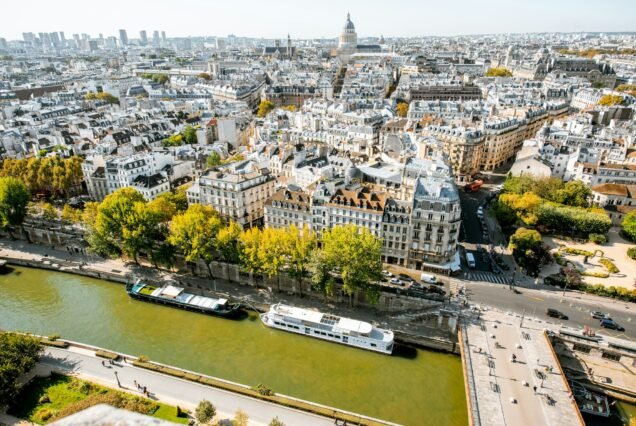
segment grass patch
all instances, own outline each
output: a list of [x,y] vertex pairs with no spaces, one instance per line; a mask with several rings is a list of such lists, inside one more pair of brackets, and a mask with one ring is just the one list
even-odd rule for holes
[[570,255],[579,255],[584,256],[591,257],[595,256],[593,252],[587,250],[568,247],[563,247],[561,250]]
[[13,415],[40,424],[46,424],[101,403],[178,423],[187,423],[187,418],[177,417],[177,408],[137,396],[118,391],[72,377],[53,373],[50,377],[36,377],[24,388],[9,411]]

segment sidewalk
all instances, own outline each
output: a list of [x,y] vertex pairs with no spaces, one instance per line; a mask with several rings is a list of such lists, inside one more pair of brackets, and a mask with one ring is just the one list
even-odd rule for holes
[[[135,390],[134,381],[146,386],[152,398],[170,404],[192,409],[204,398],[210,401],[216,406],[221,418],[232,418],[235,412],[240,409],[246,412],[250,419],[250,424],[259,425],[267,425],[275,416],[286,424],[333,425],[333,420],[240,395],[139,368],[122,362],[117,362],[113,365],[102,365],[102,359],[73,351],[47,347],[41,361],[41,366],[51,369],[75,375],[114,388],[118,388],[131,393],[140,393]],[[117,386],[118,380],[121,386]]]

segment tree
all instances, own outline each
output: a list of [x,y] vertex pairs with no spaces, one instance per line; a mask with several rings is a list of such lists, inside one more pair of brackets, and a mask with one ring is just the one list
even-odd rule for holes
[[325,255],[322,250],[315,250],[312,254],[309,267],[311,274],[312,287],[322,292],[325,297],[325,302],[327,301],[327,297],[333,295],[335,286],[335,279],[331,272],[334,266],[328,263],[329,260]]
[[162,146],[165,147],[172,147],[181,146],[183,143],[183,136],[180,134],[175,134],[177,135],[172,135],[162,141]]
[[[240,236],[243,228],[237,223],[231,220],[228,225],[220,229],[217,235],[215,246],[217,252],[221,258],[226,264],[233,263],[238,263],[240,259]],[[232,281],[229,273],[229,264],[227,267],[227,275],[229,280]]]
[[588,207],[592,194],[590,187],[580,180],[574,180],[566,183],[563,188],[556,191],[556,199],[553,201],[570,206],[579,207]]
[[183,140],[188,144],[196,144],[198,141],[195,128],[189,125],[187,127],[186,125],[181,134],[183,136]]
[[199,204],[191,204],[185,212],[175,215],[170,224],[170,230],[168,242],[181,250],[184,255],[186,262],[195,263],[202,259],[207,266],[210,277],[212,277],[212,272],[210,264],[214,258],[214,249],[217,235],[222,226],[222,221],[217,212],[209,206],[203,206]]
[[49,203],[43,203],[41,207],[42,214],[42,218],[48,221],[58,219],[58,212],[56,208],[52,205]]
[[216,409],[214,405],[209,401],[204,399],[205,400],[201,400],[195,410],[195,417],[198,422],[204,424],[209,423],[213,419],[216,414]]
[[38,338],[31,336],[23,335],[12,333],[0,333],[0,408],[4,407],[15,399],[19,389],[19,380],[21,376],[31,370],[36,364],[43,350]]
[[621,224],[622,232],[625,237],[631,241],[636,242],[636,210],[632,210],[627,214],[625,215]]
[[297,280],[300,295],[302,296],[302,281],[309,275],[309,269],[313,253],[317,247],[317,235],[306,224],[300,232],[293,224],[287,229],[289,241],[289,257],[287,260],[288,272],[291,277]]
[[248,426],[249,420],[249,418],[247,414],[243,411],[239,409],[235,414],[235,416],[233,420],[232,421],[232,426]]
[[[115,257],[125,253],[136,259],[142,244],[143,232],[155,224],[147,224],[143,230],[139,229],[142,221],[141,215],[146,216],[139,204],[145,205],[145,200],[139,192],[132,188],[122,188],[110,194],[97,206],[92,222],[86,221],[85,225],[88,231],[87,240],[92,250],[101,255]],[[86,214],[84,220],[91,220],[90,214]]]
[[623,97],[619,95],[607,94],[600,98],[600,99],[597,104],[603,106],[608,106],[619,105],[623,103],[624,99]]
[[31,197],[30,193],[25,184],[21,181],[12,177],[4,177],[0,179],[0,227],[9,233],[12,238],[12,227],[21,226],[27,213],[27,206]]
[[486,71],[485,76],[488,77],[512,77],[513,73],[508,69],[504,67],[493,67],[495,68],[490,68]]
[[67,204],[65,204],[62,211],[61,217],[64,221],[72,223],[80,223],[82,220],[82,213],[80,210],[73,208]]
[[353,295],[358,290],[363,290],[372,303],[379,299],[379,287],[376,282],[382,279],[381,241],[372,234],[368,229],[350,225],[333,227],[324,232],[321,238],[322,250],[326,264],[332,265],[339,270],[343,283],[343,292],[350,296],[350,301],[353,305]]
[[270,278],[277,276],[278,280],[278,291],[281,292],[280,283],[280,274],[283,268],[287,264],[287,260],[290,256],[290,249],[291,243],[289,234],[285,228],[268,228],[263,230],[258,251],[258,258],[263,272]]
[[541,234],[537,231],[521,227],[517,229],[515,233],[510,238],[509,246],[517,263],[522,267],[526,268],[528,272],[532,275],[536,274],[542,264],[549,263],[550,259],[549,253],[541,238]]
[[198,73],[198,78],[208,81],[212,79],[212,77],[207,73],[203,72],[199,74]]
[[[251,228],[241,232],[239,239],[240,239],[240,261],[242,266],[248,271],[253,274],[259,274],[263,272],[262,262],[259,254],[263,231],[257,228]],[[258,281],[256,281],[257,289],[258,287]]]
[[156,200],[163,199],[167,201],[175,210],[175,212],[180,213],[186,211],[188,207],[188,203],[186,189],[181,187],[171,192],[163,193],[157,196]]
[[262,118],[264,117],[275,108],[275,106],[272,102],[267,100],[264,100],[260,102],[258,109],[257,116]]
[[406,117],[408,112],[409,106],[409,104],[405,102],[398,102],[396,108],[396,112],[399,117]]
[[270,422],[268,426],[285,426],[285,425],[278,417],[274,417]]
[[218,152],[214,151],[207,157],[206,162],[206,167],[211,168],[218,166],[222,164],[222,160]]

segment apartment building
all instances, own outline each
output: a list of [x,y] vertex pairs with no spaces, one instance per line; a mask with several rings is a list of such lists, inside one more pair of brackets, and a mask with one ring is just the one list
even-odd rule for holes
[[257,163],[249,160],[233,163],[215,170],[208,171],[199,178],[200,200],[201,204],[212,206],[225,220],[232,220],[245,227],[249,227],[262,225],[264,220],[264,203],[274,194],[275,180],[268,169],[259,168]]

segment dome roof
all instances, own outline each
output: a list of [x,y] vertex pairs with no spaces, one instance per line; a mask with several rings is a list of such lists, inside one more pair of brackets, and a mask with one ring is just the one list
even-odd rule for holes
[[347,16],[347,20],[346,21],[343,29],[346,30],[355,30],[355,27],[353,23],[350,19],[350,15],[348,12]]

